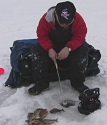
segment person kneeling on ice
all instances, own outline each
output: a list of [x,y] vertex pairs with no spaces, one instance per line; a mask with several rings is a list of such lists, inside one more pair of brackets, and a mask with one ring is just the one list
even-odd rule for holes
[[31,50],[32,54],[32,69],[33,77],[35,84],[35,86],[34,86],[28,90],[29,94],[36,95],[40,94],[40,93],[49,88],[49,81],[51,81],[49,77],[48,76],[50,71],[54,69],[55,69],[55,63],[59,64],[58,65],[59,70],[61,70],[69,68],[70,74],[70,78],[69,76],[70,82],[72,87],[80,93],[82,93],[87,90],[89,90],[90,89],[86,86],[84,84],[86,73],[88,62],[88,47],[86,41],[85,43],[85,38],[87,33],[87,29],[86,24],[84,20],[81,15],[77,12],[75,7],[73,3],[69,1],[59,3],[55,6],[50,8],[42,17],[37,28],[37,34],[39,41]]

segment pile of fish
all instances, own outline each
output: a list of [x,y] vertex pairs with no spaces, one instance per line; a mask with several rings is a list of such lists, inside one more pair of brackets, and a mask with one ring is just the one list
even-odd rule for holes
[[[39,109],[37,109],[32,113],[28,113],[27,120],[25,121],[29,124],[27,125],[47,125],[51,124],[55,122],[58,122],[58,119],[46,119],[46,117],[49,113],[47,109],[37,108]],[[65,110],[61,109],[53,108],[55,109],[50,110],[50,113],[57,113]]]

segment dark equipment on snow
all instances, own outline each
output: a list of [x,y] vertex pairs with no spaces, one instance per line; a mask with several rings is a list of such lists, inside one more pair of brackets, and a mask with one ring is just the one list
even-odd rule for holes
[[79,97],[80,102],[78,107],[78,111],[82,114],[88,115],[98,109],[100,109],[101,105],[101,103],[99,99],[100,91],[99,93],[99,88],[95,88],[93,89],[88,89],[83,92]]

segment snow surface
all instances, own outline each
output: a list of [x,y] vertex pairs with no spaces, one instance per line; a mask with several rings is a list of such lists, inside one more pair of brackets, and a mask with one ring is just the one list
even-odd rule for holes
[[[50,90],[43,93],[37,96],[33,96],[29,95],[27,91],[32,85],[28,87],[23,87],[15,89],[7,88],[9,87],[4,87],[4,83],[8,77],[11,69],[10,62],[10,51],[9,47],[11,47],[14,41],[18,39],[32,38],[36,38],[36,28],[41,17],[47,10],[48,8],[57,4],[57,2],[61,2],[61,0],[41,0],[43,1],[37,0],[0,0],[0,67],[4,67],[6,71],[5,74],[0,76],[0,82],[1,80],[0,89],[0,125],[27,125],[26,121],[28,113],[33,111],[38,108],[47,108],[49,111],[53,108],[61,108],[63,107],[59,104],[62,99],[69,99],[77,101],[79,93],[75,91],[71,88],[69,80],[62,81],[63,92],[60,96],[60,89],[59,82],[50,82]],[[101,72],[96,77],[92,77],[86,78],[85,84],[91,88],[99,87],[101,92],[100,98],[102,105],[101,109],[96,111],[93,113],[87,116],[80,114],[77,109],[78,105],[78,102],[75,104],[77,105],[68,108],[64,108],[65,112],[59,114],[53,115],[49,114],[47,118],[58,118],[58,123],[53,123],[56,125],[92,125],[90,124],[97,125],[107,125],[107,101],[106,103],[107,95],[107,42],[106,44],[107,38],[106,36],[107,32],[107,1],[105,0],[102,1],[98,0],[86,0],[82,1],[76,0],[72,0],[76,6],[77,10],[84,18],[88,27],[87,42],[93,45],[96,49],[100,49],[102,56],[101,60],[99,61],[99,65]]]

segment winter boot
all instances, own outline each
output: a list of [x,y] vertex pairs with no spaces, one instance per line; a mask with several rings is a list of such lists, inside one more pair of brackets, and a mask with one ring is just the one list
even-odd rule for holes
[[87,70],[86,76],[88,77],[89,76],[95,76],[100,73],[100,69],[97,67],[91,70]]
[[49,81],[48,83],[44,82],[38,82],[40,83],[36,83],[35,86],[34,86],[28,90],[29,94],[32,95],[38,95],[42,93],[44,91],[48,90],[49,88]]
[[90,89],[87,87],[87,86],[82,83],[78,83],[77,85],[77,83],[75,84],[71,82],[71,84],[72,88],[80,93],[80,94],[84,92],[84,90]]

